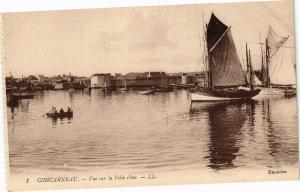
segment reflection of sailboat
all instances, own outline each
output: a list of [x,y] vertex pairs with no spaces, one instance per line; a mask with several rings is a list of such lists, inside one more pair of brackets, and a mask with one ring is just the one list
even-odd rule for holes
[[265,55],[262,53],[263,58],[262,59],[261,79],[265,88],[263,92],[265,94],[284,94],[288,96],[296,94],[296,88],[295,65],[292,54],[290,49],[284,46],[288,40],[290,36],[283,37],[274,32],[274,30],[269,26],[269,30],[265,45]]
[[[247,79],[245,75],[237,54],[230,28],[224,24],[212,13],[206,32],[206,41],[207,47],[203,50],[207,51],[206,58],[207,56],[208,64],[205,59],[205,65],[207,73],[207,84],[205,88],[195,87],[190,89],[192,101],[209,101],[224,100],[243,99],[247,99],[255,96],[261,91],[258,89],[254,89],[251,84],[247,83]],[[250,87],[243,87],[248,86]]]
[[[262,110],[261,114],[263,115],[263,127],[265,127],[266,133],[266,153],[270,155],[275,162],[277,163],[281,161],[285,163],[298,163],[298,146],[297,141],[298,141],[297,137],[290,137],[287,135],[293,135],[293,133],[297,133],[297,124],[296,118],[294,122],[294,126],[289,126],[289,124],[293,124],[289,118],[282,119],[275,124],[274,120],[275,122],[280,114],[285,114],[284,110],[277,110],[282,109],[281,106],[286,106],[287,100],[282,99],[274,100],[266,99],[261,101]],[[296,106],[291,108],[291,106],[287,108],[290,111],[294,111],[296,117]]]
[[247,117],[254,114],[250,110],[254,110],[253,103],[256,101],[250,100],[248,101],[230,101],[219,103],[197,103],[197,105],[192,104],[190,112],[195,114],[199,113],[208,112],[208,119],[210,127],[209,135],[210,141],[208,144],[208,151],[209,167],[213,169],[226,169],[235,167],[234,163],[240,148],[240,144],[237,142],[240,141],[242,136],[241,129],[245,123],[247,119],[251,120],[252,118]]

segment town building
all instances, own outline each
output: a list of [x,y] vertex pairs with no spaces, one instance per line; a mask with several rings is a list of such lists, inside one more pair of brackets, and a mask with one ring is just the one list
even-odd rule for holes
[[110,73],[103,73],[99,74],[95,74],[91,76],[91,88],[111,88],[112,84],[112,77]]

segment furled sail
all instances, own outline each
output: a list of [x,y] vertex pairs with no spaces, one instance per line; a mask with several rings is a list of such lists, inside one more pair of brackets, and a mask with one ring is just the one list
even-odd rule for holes
[[207,45],[209,52],[209,65],[211,78],[211,86],[214,87],[218,86],[222,87],[227,86],[231,86],[246,85],[247,81],[239,59],[236,50],[231,33],[230,28],[225,25],[212,14],[207,30]]

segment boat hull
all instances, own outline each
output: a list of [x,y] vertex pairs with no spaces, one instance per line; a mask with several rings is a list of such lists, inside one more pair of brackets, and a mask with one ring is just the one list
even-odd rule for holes
[[260,91],[258,88],[257,90],[249,91],[236,91],[235,93],[233,92],[232,91],[227,93],[225,92],[217,93],[219,92],[200,92],[202,91],[196,92],[191,92],[190,94],[192,103],[193,102],[212,101],[220,101],[237,100],[241,100],[250,99],[260,93]]
[[136,93],[143,94],[153,94],[154,92],[154,90],[145,90],[147,91],[142,91]]
[[62,112],[58,113],[46,113],[46,115],[47,117],[56,119],[57,118],[69,118],[73,117],[73,112],[72,111],[70,112],[64,112],[60,113]]
[[120,92],[124,92],[129,90],[126,88],[120,88],[115,91]]
[[278,96],[276,95],[283,96],[292,96],[296,95],[297,91],[296,92],[296,88],[285,88],[269,87],[265,87],[263,88],[262,89],[261,93],[262,95],[273,96]]

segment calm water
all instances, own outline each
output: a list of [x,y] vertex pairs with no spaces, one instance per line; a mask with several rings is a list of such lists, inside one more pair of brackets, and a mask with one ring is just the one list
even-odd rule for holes
[[[201,170],[209,170],[249,168],[265,168],[287,166],[294,166],[298,161],[296,98],[266,98],[245,102],[209,103],[191,103],[187,91],[177,91],[169,93],[156,93],[152,95],[141,95],[134,92],[104,94],[101,90],[93,90],[90,94],[79,91],[72,94],[65,91],[52,91],[36,93],[33,100],[23,100],[19,107],[15,108],[14,115],[8,110],[9,151],[10,163],[13,171],[22,168],[56,170],[64,170],[67,166],[70,170],[105,169],[136,169],[141,170],[158,169],[162,171],[201,169]],[[52,105],[65,108],[70,105],[74,111],[74,118],[54,121],[49,118],[44,118],[43,114],[49,110]]]

